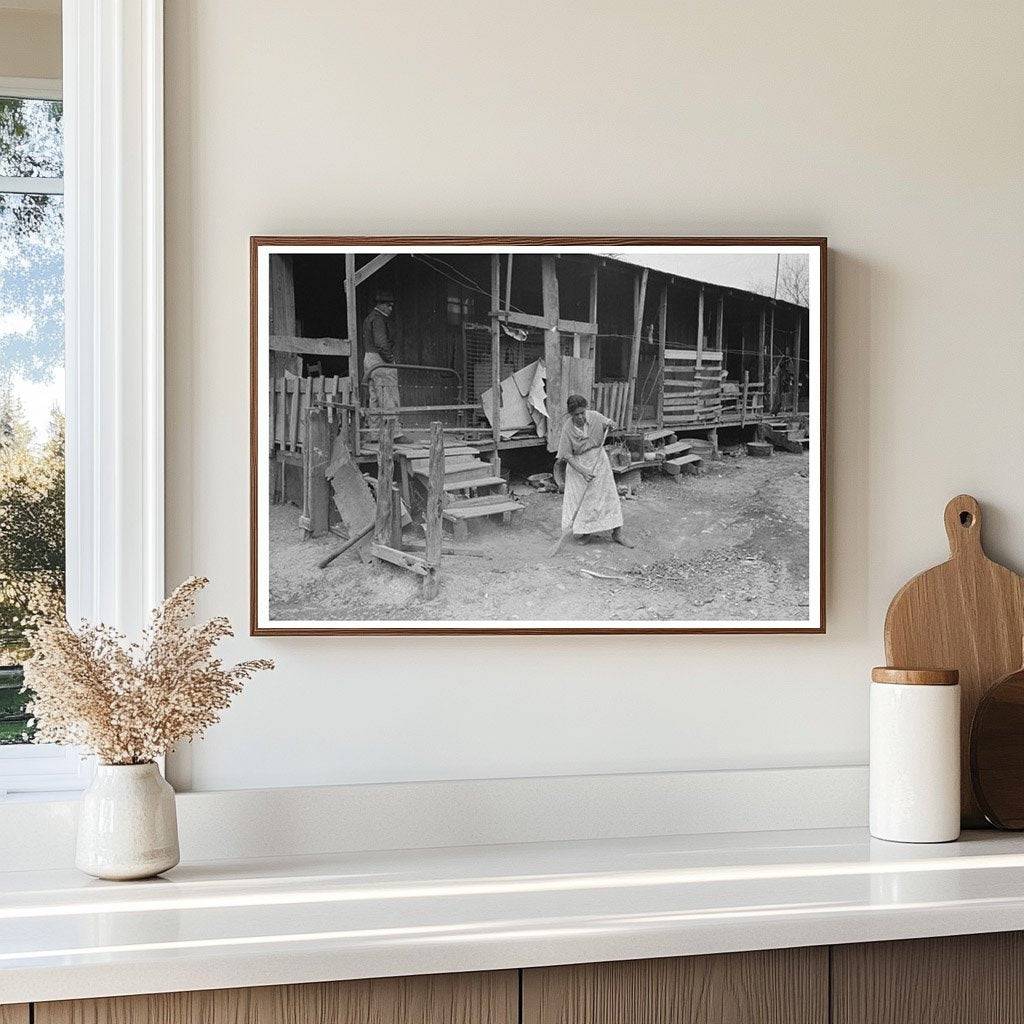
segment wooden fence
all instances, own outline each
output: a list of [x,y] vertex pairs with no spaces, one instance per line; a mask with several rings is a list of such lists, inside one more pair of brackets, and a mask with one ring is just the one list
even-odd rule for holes
[[634,386],[633,382],[623,381],[597,383],[593,384],[593,408],[614,421],[621,427],[627,426],[625,422],[630,403],[630,399]]
[[[289,375],[270,380],[270,434],[274,451],[298,452],[303,449],[305,442],[307,414],[311,405],[323,403],[327,399],[342,403],[349,403],[351,394],[351,379],[347,377],[302,377]],[[327,410],[329,424],[341,412],[328,403]]]

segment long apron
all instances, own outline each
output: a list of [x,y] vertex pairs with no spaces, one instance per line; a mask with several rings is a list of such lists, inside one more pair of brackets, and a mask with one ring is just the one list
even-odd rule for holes
[[566,462],[565,475],[565,487],[562,512],[562,531],[571,529],[575,536],[615,529],[623,525],[622,509],[610,462],[605,447],[595,447],[574,458],[595,477],[590,483],[571,465]]

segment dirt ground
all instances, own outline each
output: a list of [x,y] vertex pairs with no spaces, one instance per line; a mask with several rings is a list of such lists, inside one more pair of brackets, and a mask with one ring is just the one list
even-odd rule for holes
[[[808,456],[778,452],[766,460],[745,456],[705,462],[703,474],[675,479],[658,474],[645,475],[638,498],[623,500],[625,529],[637,546],[632,551],[615,544],[605,535],[588,545],[574,541],[556,557],[548,556],[560,530],[561,495],[537,491],[514,476],[510,488],[525,506],[508,529],[497,523],[472,524],[468,546],[486,557],[444,556],[440,595],[430,603],[420,600],[419,578],[392,566],[365,565],[349,552],[321,571],[316,562],[342,542],[336,536],[302,541],[298,509],[286,504],[270,508],[270,605],[273,620],[664,620],[681,621],[806,619],[808,612]],[[408,526],[405,539],[424,539],[420,529]],[[589,577],[582,569],[624,579]]]

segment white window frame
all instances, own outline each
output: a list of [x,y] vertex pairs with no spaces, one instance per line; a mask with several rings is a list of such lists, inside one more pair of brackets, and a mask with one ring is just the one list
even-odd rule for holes
[[[69,620],[101,621],[136,636],[164,594],[164,503],[163,4],[162,0],[63,0],[63,83],[19,80],[23,88],[50,89],[44,97],[64,100],[66,465],[67,606]],[[0,747],[0,794],[56,794],[84,787],[93,767],[75,752],[53,746]]]

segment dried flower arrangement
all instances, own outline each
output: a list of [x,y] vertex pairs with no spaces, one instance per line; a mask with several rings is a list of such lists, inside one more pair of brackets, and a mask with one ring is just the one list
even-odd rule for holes
[[256,671],[273,669],[272,660],[249,660],[227,669],[212,652],[219,641],[233,634],[229,621],[219,616],[200,626],[187,625],[195,611],[197,594],[209,583],[205,578],[191,577],[157,608],[139,643],[128,644],[123,634],[107,626],[84,623],[76,631],[63,619],[40,622],[32,633],[33,656],[25,663],[25,688],[34,694],[29,709],[36,719],[35,741],[84,746],[94,752],[103,763],[113,765],[149,763],[181,741],[197,737],[217,721],[243,683]]

